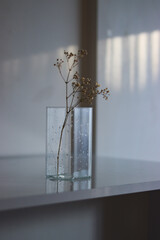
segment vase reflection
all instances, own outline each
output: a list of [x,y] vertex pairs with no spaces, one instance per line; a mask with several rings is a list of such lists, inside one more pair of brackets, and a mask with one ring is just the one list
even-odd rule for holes
[[52,181],[50,179],[46,178],[46,193],[50,194],[53,193],[57,193],[69,191],[73,191],[84,190],[91,189],[91,179],[80,180],[72,181],[59,181],[61,180],[54,181],[56,180]]

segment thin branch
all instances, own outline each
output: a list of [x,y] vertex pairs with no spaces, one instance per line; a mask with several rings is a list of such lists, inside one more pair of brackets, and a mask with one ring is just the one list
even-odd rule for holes
[[68,116],[68,113],[66,113],[66,114],[63,125],[62,124],[62,129],[61,130],[59,143],[57,157],[57,178],[59,174],[59,158],[61,145],[63,133],[67,120]]
[[66,81],[68,84],[68,81],[71,70],[69,68],[67,77]]
[[81,87],[78,87],[76,91],[72,91],[68,96],[67,98],[69,98],[74,94],[82,92],[82,90],[80,91],[77,90]]
[[59,67],[58,68],[59,72],[64,82],[65,82],[65,78],[63,76],[61,71]]
[[77,101],[77,102],[69,111],[69,112],[73,110],[74,108],[80,104],[81,100]]
[[66,57],[67,64],[68,66],[68,70],[70,68],[69,64],[69,60],[67,56]]
[[79,63],[79,62],[73,66],[74,67],[76,67]]
[[70,98],[75,92],[76,91],[72,91],[67,97],[68,98]]
[[75,95],[74,93],[70,104],[69,113],[72,107],[73,102]]
[[72,79],[68,80],[68,83],[72,81],[73,81],[73,77]]
[[[73,102],[75,95],[77,92],[78,91],[75,91],[72,98],[70,105],[69,112],[71,111]],[[80,88],[79,86],[78,88]],[[74,107],[73,106],[73,108],[74,108]]]

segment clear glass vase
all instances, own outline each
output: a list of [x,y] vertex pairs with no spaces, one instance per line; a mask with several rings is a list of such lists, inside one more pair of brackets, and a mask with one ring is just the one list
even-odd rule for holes
[[62,107],[63,108],[53,107],[47,107],[47,123],[46,146],[46,176],[53,180],[71,180],[89,178],[91,177],[92,165],[92,108],[82,107],[78,107],[71,111],[67,116],[67,119],[65,123],[66,113],[66,109]]

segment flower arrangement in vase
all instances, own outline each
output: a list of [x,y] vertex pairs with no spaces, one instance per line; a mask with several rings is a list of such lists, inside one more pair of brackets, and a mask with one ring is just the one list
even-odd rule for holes
[[[65,107],[61,116],[61,122],[58,126],[55,127],[55,118],[48,117],[47,125],[51,124],[47,131],[52,131],[53,133],[48,132],[47,139],[47,149],[53,146],[56,138],[56,142],[57,140],[56,148],[52,149],[52,152],[48,150],[46,154],[47,166],[47,176],[52,179],[72,179],[86,178],[91,176],[91,156],[92,148],[91,150],[92,134],[92,108],[76,108],[82,103],[88,103],[90,106],[97,95],[102,95],[105,100],[108,100],[109,92],[108,88],[103,89],[99,89],[100,85],[89,78],[80,75],[76,68],[79,64],[81,59],[83,59],[88,54],[86,50],[79,50],[75,53],[64,51],[65,60],[61,59],[57,59],[57,61],[54,65],[57,69],[65,85]],[[62,69],[65,63],[67,67],[67,74],[65,78]],[[51,111],[52,109],[48,108],[49,115],[51,115]],[[56,115],[57,113],[57,108],[53,114]],[[56,128],[59,128],[58,134]],[[54,133],[57,135],[53,138]],[[50,133],[52,136],[52,142],[51,140]],[[86,145],[88,148],[86,151]],[[79,121],[84,118],[84,120]],[[86,122],[86,117],[88,119]],[[79,139],[78,143],[76,141]],[[54,154],[49,154],[51,152]],[[60,111],[62,112],[62,108]],[[62,119],[63,114],[63,121]]]

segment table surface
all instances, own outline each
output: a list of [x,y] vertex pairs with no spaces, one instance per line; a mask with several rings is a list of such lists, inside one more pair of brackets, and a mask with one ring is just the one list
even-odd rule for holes
[[160,189],[160,162],[147,161],[127,159],[123,159],[104,157],[99,157],[95,158],[95,170],[91,179],[71,182],[69,181],[51,181],[45,177],[45,156],[28,156],[22,157],[0,157],[0,211],[29,207],[42,206],[50,204],[54,204],[91,199],[102,197],[107,197],[119,195],[156,190]]

